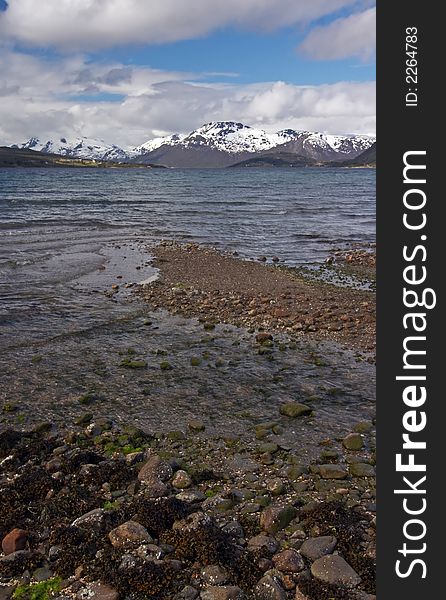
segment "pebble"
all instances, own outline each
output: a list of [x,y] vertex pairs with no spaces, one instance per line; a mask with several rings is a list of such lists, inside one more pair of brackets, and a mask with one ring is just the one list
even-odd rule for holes
[[72,522],[71,526],[75,527],[79,527],[100,525],[104,519],[106,515],[106,510],[102,508],[98,508],[92,510],[85,514],[79,517]]
[[143,482],[151,483],[154,480],[158,480],[165,482],[171,478],[173,474],[172,468],[169,463],[163,460],[157,455],[152,455],[142,467],[138,474],[138,479]]
[[3,538],[2,543],[2,549],[5,555],[8,555],[21,550],[25,550],[27,544],[28,538],[28,531],[18,528],[16,528],[11,531]]
[[359,433],[351,433],[343,439],[342,443],[345,448],[349,450],[357,451],[362,449],[364,445],[364,441],[362,435]]
[[263,550],[272,555],[278,550],[279,545],[275,538],[263,535],[258,535],[249,539],[248,544],[248,549],[254,551]]
[[375,477],[375,469],[372,465],[365,463],[352,463],[349,467],[350,474],[355,477]]
[[306,558],[312,561],[314,561],[324,556],[332,553],[335,548],[337,543],[337,539],[333,536],[322,536],[310,538],[303,543],[300,549],[300,553]]
[[208,585],[214,586],[218,586],[227,583],[229,578],[228,573],[224,568],[218,565],[211,565],[204,567],[201,571],[201,577],[204,582]]
[[77,594],[77,600],[118,600],[119,596],[118,592],[114,588],[107,584],[100,582],[89,584],[87,588],[82,588]]
[[361,578],[359,576],[347,562],[340,555],[328,555],[318,559],[311,565],[311,572],[314,577],[322,582],[334,585],[357,586],[361,582]]
[[200,595],[201,600],[245,600],[246,596],[240,588],[236,586],[209,586],[202,591]]

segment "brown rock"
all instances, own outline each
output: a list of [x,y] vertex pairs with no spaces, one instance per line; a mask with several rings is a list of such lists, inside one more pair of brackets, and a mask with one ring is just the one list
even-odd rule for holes
[[28,533],[26,530],[15,528],[4,537],[2,543],[2,549],[6,556],[20,550],[25,550],[28,539]]
[[109,532],[109,538],[113,546],[117,548],[128,549],[136,548],[143,544],[152,542],[152,538],[144,526],[134,521],[128,521]]
[[272,560],[276,568],[280,571],[286,573],[296,573],[304,570],[305,566],[304,560],[300,554],[296,550],[292,549],[286,549],[281,552],[275,555]]
[[337,539],[333,536],[321,536],[308,539],[302,545],[300,549],[300,553],[305,557],[312,561],[314,561],[323,556],[328,555],[332,553],[337,543]]
[[233,586],[209,586],[202,591],[200,595],[201,600],[244,600],[245,596],[243,592],[239,587]]
[[296,517],[297,512],[294,506],[289,505],[281,507],[274,506],[270,506],[264,509],[260,518],[260,524],[264,531],[271,534],[274,534],[288,526],[288,524]]
[[343,466],[336,464],[326,464],[324,465],[320,465],[318,470],[320,475],[323,479],[345,479],[348,475],[347,471]]
[[258,535],[248,540],[248,550],[255,551],[259,550],[264,551],[271,555],[277,551],[278,547],[278,542],[272,537],[267,536],[263,535]]
[[257,600],[286,600],[287,596],[285,591],[275,578],[269,575],[265,575],[257,584],[254,590],[254,598]]

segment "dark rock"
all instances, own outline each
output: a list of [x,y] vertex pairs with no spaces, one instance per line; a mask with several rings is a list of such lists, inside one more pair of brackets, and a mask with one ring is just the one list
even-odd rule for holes
[[343,466],[336,464],[326,464],[318,466],[318,471],[320,475],[323,479],[345,479],[348,475],[347,471]]
[[245,595],[242,590],[238,587],[234,586],[209,586],[202,591],[200,595],[201,600],[245,600]]
[[264,551],[272,556],[276,552],[279,546],[278,542],[272,537],[267,536],[263,535],[258,535],[251,538],[248,542],[248,550],[255,551]]
[[79,517],[72,522],[72,527],[84,527],[97,526],[101,524],[104,520],[107,514],[106,510],[102,508],[96,508],[85,514]]
[[297,511],[294,506],[289,505],[287,506],[271,506],[264,509],[260,518],[260,525],[265,532],[272,534],[274,534],[283,529],[296,517]]
[[275,578],[270,575],[265,575],[257,584],[254,590],[254,596],[255,600],[286,600],[287,596],[285,591]]
[[149,483],[154,480],[158,480],[165,482],[171,478],[173,474],[172,468],[169,463],[163,460],[158,455],[152,455],[142,467],[138,474],[138,478],[140,481]]
[[312,408],[304,404],[296,402],[291,402],[280,405],[280,414],[287,416],[291,418],[297,418],[303,416],[309,415],[313,412]]
[[359,433],[351,433],[345,437],[342,442],[343,446],[347,449],[357,451],[362,449],[364,445],[363,436]]
[[228,572],[222,567],[218,565],[211,565],[204,567],[201,571],[201,577],[205,584],[213,586],[219,586],[224,584],[228,582],[229,578]]

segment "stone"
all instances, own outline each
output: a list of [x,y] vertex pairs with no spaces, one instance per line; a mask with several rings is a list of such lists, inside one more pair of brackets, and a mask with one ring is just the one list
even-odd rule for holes
[[343,439],[342,443],[345,448],[349,450],[357,451],[362,449],[364,445],[363,436],[359,433],[351,433]]
[[317,579],[325,583],[332,585],[357,586],[361,582],[361,578],[359,576],[347,562],[340,555],[329,555],[317,559],[311,566],[311,574]]
[[102,508],[97,508],[79,517],[72,522],[71,526],[76,527],[94,526],[99,525],[102,523],[106,515],[106,510]]
[[326,464],[318,466],[318,471],[320,475],[323,479],[345,479],[348,475],[346,470],[342,465],[334,464]]
[[226,524],[222,529],[222,530],[233,538],[236,539],[244,538],[244,530],[241,524],[237,521],[233,520]]
[[312,408],[304,404],[296,402],[291,402],[280,405],[280,414],[292,418],[297,418],[303,416],[309,415],[313,412]]
[[270,506],[264,509],[260,517],[260,525],[264,531],[270,534],[274,534],[283,529],[296,517],[297,513],[296,508],[290,505],[285,506]]
[[261,332],[256,335],[256,341],[261,344],[263,344],[266,342],[274,340],[272,334],[265,332]]
[[153,540],[146,528],[137,522],[133,521],[127,521],[109,532],[109,538],[112,545],[117,548],[124,549],[129,549],[136,548],[142,544],[151,543]]
[[324,556],[332,553],[335,548],[337,543],[337,539],[333,536],[322,536],[310,538],[303,543],[300,549],[300,553],[306,558],[312,561],[314,561]]
[[188,422],[188,426],[190,430],[196,432],[200,432],[205,430],[205,426],[203,422],[201,420],[193,419]]
[[112,587],[110,585],[98,582],[87,585],[87,587],[80,590],[77,595],[78,600],[86,600],[88,597],[88,600],[118,600],[119,596],[118,592]]
[[228,572],[222,567],[218,565],[209,565],[201,568],[201,577],[204,582],[208,585],[215,586],[219,586],[224,584],[228,582],[229,578]]
[[163,482],[167,481],[172,477],[173,473],[172,467],[168,462],[163,460],[157,455],[152,455],[142,467],[138,474],[139,481],[151,483],[154,480],[159,480]]
[[192,485],[192,480],[190,476],[186,471],[182,470],[178,470],[175,474],[171,482],[173,487],[179,489],[186,489]]
[[290,548],[291,549],[286,549],[275,555],[272,559],[275,567],[280,571],[286,573],[296,573],[301,571],[305,569],[305,564],[303,559],[301,555],[295,550]]
[[277,550],[279,546],[278,542],[272,537],[267,536],[263,535],[258,535],[249,539],[248,544],[248,550],[253,551],[265,551],[272,556]]
[[181,531],[185,532],[189,532],[196,531],[204,527],[208,527],[212,522],[211,517],[203,512],[196,512],[191,514],[185,518],[174,522],[172,529]]
[[285,591],[276,579],[270,575],[266,575],[260,579],[254,589],[254,596],[255,600],[286,600],[287,596]]
[[174,597],[174,600],[194,600],[198,597],[199,593],[195,588],[189,585],[186,585],[181,592],[177,593]]
[[25,550],[27,544],[28,538],[28,532],[25,530],[19,528],[15,528],[5,536],[2,541],[2,549],[5,555],[8,555],[20,550]]
[[365,463],[353,463],[349,465],[350,474],[355,477],[375,477],[375,469],[372,465]]
[[274,478],[274,479],[267,481],[267,485],[266,486],[268,491],[274,496],[278,496],[282,495],[285,491],[285,486],[282,480],[278,478]]
[[169,493],[169,489],[167,485],[161,481],[156,479],[151,480],[143,482],[145,487],[144,492],[144,496],[151,498],[159,498],[167,496]]
[[200,600],[243,600],[246,598],[244,593],[239,587],[235,586],[209,586],[202,591],[200,595]]
[[198,490],[185,490],[175,495],[177,499],[187,503],[187,504],[191,504],[201,502],[206,499],[205,494]]

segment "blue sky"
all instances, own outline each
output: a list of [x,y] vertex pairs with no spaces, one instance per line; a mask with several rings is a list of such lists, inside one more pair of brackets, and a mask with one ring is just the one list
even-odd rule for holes
[[375,9],[372,0],[165,0],[64,0],[39,0],[39,12],[35,0],[0,0],[0,143],[23,137],[52,135],[101,137],[110,142],[117,129],[122,144],[140,143],[151,137],[176,132],[187,132],[208,120],[233,119],[270,130],[286,127],[321,130],[329,133],[374,133],[375,31]]

